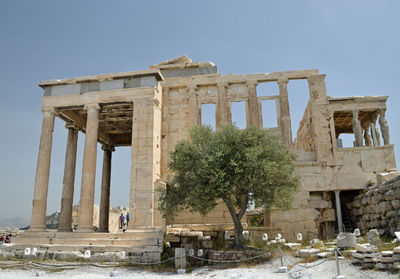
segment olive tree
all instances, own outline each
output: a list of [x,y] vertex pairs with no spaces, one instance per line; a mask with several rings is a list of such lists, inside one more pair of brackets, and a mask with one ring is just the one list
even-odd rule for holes
[[167,190],[161,191],[160,208],[165,216],[173,217],[180,210],[189,209],[205,215],[209,212],[222,200],[231,215],[235,228],[234,241],[232,248],[239,249],[243,247],[242,240],[243,227],[241,221],[246,211],[250,200],[254,200],[255,204],[267,210],[273,206],[280,208],[289,208],[293,200],[293,195],[298,190],[299,180],[294,174],[294,162],[296,157],[281,142],[280,138],[270,131],[251,127],[241,130],[232,125],[226,125],[214,132],[209,126],[194,126],[190,131],[190,140],[184,140],[177,143],[174,151],[170,153],[169,169],[172,174],[168,177]]

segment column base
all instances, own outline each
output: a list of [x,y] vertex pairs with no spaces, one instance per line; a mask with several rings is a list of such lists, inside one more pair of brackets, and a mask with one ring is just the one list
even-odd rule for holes
[[73,231],[72,228],[60,228],[62,229],[57,229],[58,232],[72,232]]
[[45,226],[43,227],[33,227],[29,228],[29,230],[27,231],[34,232],[46,232],[48,231],[46,227]]
[[76,231],[77,232],[94,232],[94,229],[92,227],[88,228],[80,228],[78,227]]

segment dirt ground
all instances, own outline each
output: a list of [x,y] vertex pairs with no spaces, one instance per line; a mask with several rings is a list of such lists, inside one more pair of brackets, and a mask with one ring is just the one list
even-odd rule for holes
[[[277,270],[280,265],[280,260],[276,260],[250,267],[234,268],[224,268],[221,266],[206,266],[194,269],[190,273],[182,274],[177,274],[174,272],[164,272],[160,273],[147,271],[137,268],[117,268],[118,274],[117,278],[126,279],[141,278],[145,279],[162,278],[229,278],[252,279],[258,278],[269,279],[298,278],[329,279],[337,275],[336,270],[336,264],[334,260],[329,260],[317,265],[321,260],[308,264],[313,266],[309,268],[300,267],[299,265],[294,266],[288,273],[277,273]],[[0,270],[0,279],[25,279],[35,277],[37,271],[45,271],[40,277],[52,279],[65,279],[69,278],[76,279],[85,279],[110,278],[110,273],[114,269],[111,267],[104,268],[89,266],[83,266],[68,270],[60,270],[38,269],[30,267],[18,267],[15,269],[4,269]],[[341,275],[345,275],[347,279],[363,278],[386,279],[392,279],[399,278],[399,275],[391,273],[372,270],[362,270],[358,267],[355,269],[349,266],[342,260],[340,262]],[[291,274],[297,269],[301,269],[296,273],[301,273],[304,277],[294,277]],[[362,273],[368,275],[363,277]]]

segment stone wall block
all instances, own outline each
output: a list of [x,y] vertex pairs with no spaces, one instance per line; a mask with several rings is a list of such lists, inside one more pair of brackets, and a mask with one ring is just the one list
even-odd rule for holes
[[387,191],[384,195],[385,199],[390,201],[395,199],[395,192],[394,190],[391,190]]

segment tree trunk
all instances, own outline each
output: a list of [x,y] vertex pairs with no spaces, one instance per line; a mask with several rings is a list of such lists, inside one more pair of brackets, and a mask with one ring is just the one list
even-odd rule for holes
[[238,214],[236,211],[233,205],[230,200],[224,200],[225,203],[231,215],[235,228],[234,241],[231,247],[233,249],[243,249],[243,242],[242,244],[243,239],[242,235],[243,231],[243,227],[241,223],[241,220],[246,211],[247,207],[248,199],[247,195],[242,197],[241,208]]

